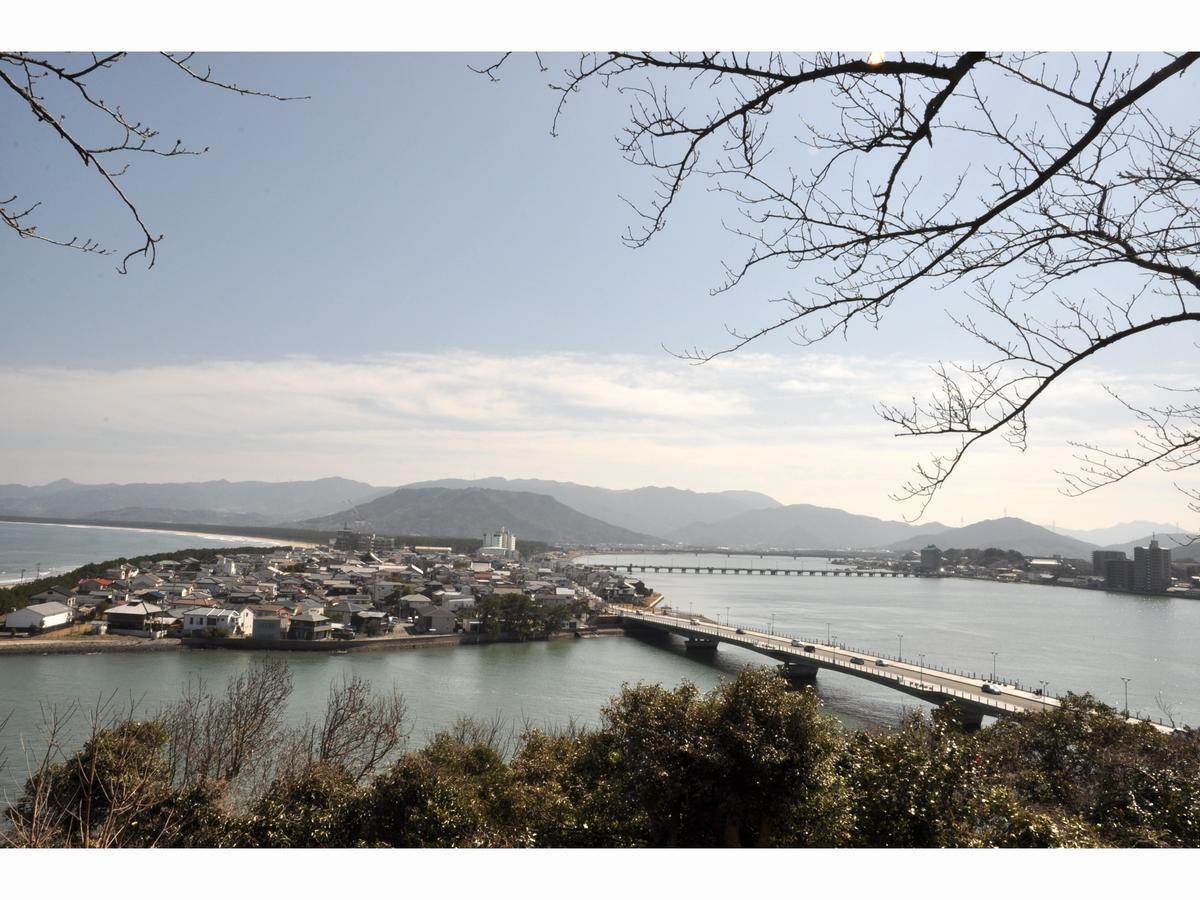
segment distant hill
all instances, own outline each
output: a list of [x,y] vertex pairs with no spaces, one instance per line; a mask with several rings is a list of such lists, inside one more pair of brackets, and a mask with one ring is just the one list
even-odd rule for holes
[[1068,558],[1090,559],[1091,552],[1099,548],[1095,545],[1053,532],[1045,528],[1015,517],[986,520],[963,527],[946,529],[922,529],[921,533],[892,544],[890,549],[900,551],[917,550],[931,543],[941,548],[972,548],[985,549],[991,547],[1007,550],[1015,550],[1027,556],[1050,556],[1058,554]]
[[147,484],[80,484],[64,479],[42,486],[0,485],[0,514],[69,518],[154,519],[158,521],[227,524],[277,523],[344,510],[393,490],[343,478],[327,478],[310,481],[276,482],[249,481],[233,482],[225,480],[201,482]]
[[1056,528],[1051,530],[1103,547],[1113,544],[1120,544],[1133,541],[1141,535],[1176,533],[1180,530],[1176,524],[1167,524],[1141,520],[1121,523],[1103,528],[1085,530]]
[[[403,488],[358,506],[353,529],[388,534],[435,534],[466,537],[481,537],[484,532],[506,527],[520,539],[538,540],[563,545],[660,545],[660,539],[611,524],[581,513],[546,495],[520,491],[506,491],[478,488]],[[317,529],[338,528],[347,517],[339,513],[294,523],[295,527]]]
[[[755,549],[879,549],[914,534],[920,529],[907,523],[883,520],[874,517],[854,514],[838,509],[801,504],[744,512],[721,521],[706,523],[697,522],[668,534],[671,539],[687,545]],[[940,523],[926,523],[921,528],[944,529]]]
[[1106,546],[1102,549],[1123,551],[1132,559],[1135,547],[1147,547],[1152,539],[1156,539],[1160,547],[1171,551],[1173,561],[1186,558],[1200,560],[1200,540],[1192,541],[1197,535],[1179,532],[1160,532],[1153,534],[1149,534],[1139,539]]
[[779,502],[764,494],[748,491],[697,492],[669,487],[644,487],[635,489],[617,490],[571,483],[537,479],[506,479],[499,476],[473,480],[446,479],[408,484],[406,489],[436,487],[458,489],[471,487],[510,491],[523,491],[546,495],[582,513],[628,529],[658,535],[664,535],[696,522],[718,521],[746,511],[779,507]]

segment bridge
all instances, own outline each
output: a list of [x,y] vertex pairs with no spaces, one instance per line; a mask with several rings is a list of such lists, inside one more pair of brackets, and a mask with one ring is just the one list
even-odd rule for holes
[[891,577],[896,578],[919,577],[917,573],[891,570],[851,569],[800,569],[764,566],[677,565],[652,564],[618,564],[615,568],[624,569],[631,574],[635,571],[642,572],[694,574],[775,575],[846,577]]
[[[781,674],[795,685],[813,685],[821,669],[839,672],[880,684],[935,705],[954,704],[967,730],[979,729],[984,716],[998,717],[1061,706],[1058,699],[1030,689],[1008,684],[993,684],[980,678],[932,666],[817,642],[716,623],[703,618],[679,616],[656,610],[639,610],[609,605],[607,613],[619,616],[627,632],[645,631],[675,634],[685,638],[687,653],[714,654],[719,643],[728,643],[769,657],[781,663]],[[1164,732],[1175,731],[1172,727],[1150,722],[1157,729]],[[998,693],[984,691],[984,683],[996,689]],[[1129,718],[1130,722],[1149,721]]]

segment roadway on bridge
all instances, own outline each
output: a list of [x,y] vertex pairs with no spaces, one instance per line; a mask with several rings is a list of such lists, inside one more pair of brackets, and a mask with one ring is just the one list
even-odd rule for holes
[[[803,639],[798,647],[792,643],[797,638],[716,623],[703,617],[685,617],[653,609],[640,609],[609,605],[609,611],[625,618],[668,629],[684,636],[709,637],[767,655],[784,662],[802,666],[829,669],[887,685],[932,703],[957,699],[987,709],[989,715],[1025,712],[1061,706],[1057,698],[1005,683],[989,681],[889,657]],[[984,683],[995,685],[1001,693],[995,694],[984,692]],[[1150,722],[1158,731],[1173,732],[1172,727]],[[1128,722],[1147,721],[1129,717]]]

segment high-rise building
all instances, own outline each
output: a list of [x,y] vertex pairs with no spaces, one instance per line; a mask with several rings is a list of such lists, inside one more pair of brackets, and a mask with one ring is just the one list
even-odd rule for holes
[[920,551],[920,570],[923,572],[936,572],[940,570],[941,566],[941,550],[931,543]]
[[1154,593],[1165,591],[1171,584],[1171,550],[1160,548],[1158,541],[1152,539],[1148,548],[1138,547],[1134,549],[1134,557],[1133,590]]
[[1105,562],[1105,588],[1113,590],[1132,590],[1134,579],[1134,561],[1127,559],[1122,552],[1119,558],[1109,559]]
[[513,557],[517,556],[516,537],[503,526],[499,531],[491,533],[484,533],[482,546],[480,552],[481,554]]
[[1101,577],[1106,577],[1106,569],[1108,561],[1123,560],[1127,558],[1124,551],[1101,550],[1097,550],[1092,552],[1092,557],[1093,575]]

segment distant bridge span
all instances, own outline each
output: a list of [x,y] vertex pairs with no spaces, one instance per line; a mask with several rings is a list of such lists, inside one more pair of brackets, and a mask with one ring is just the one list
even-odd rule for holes
[[635,571],[642,572],[694,574],[774,575],[849,577],[920,577],[915,573],[883,569],[803,569],[772,566],[692,565],[644,564],[627,564],[617,564],[618,569],[624,568],[630,575]]
[[[985,681],[933,667],[810,641],[718,624],[702,618],[687,618],[662,612],[609,606],[607,612],[619,616],[627,631],[647,630],[675,634],[686,638],[688,652],[715,652],[719,643],[728,643],[765,655],[782,663],[782,675],[794,684],[814,684],[818,670],[832,670],[877,683],[937,705],[953,702],[960,713],[964,726],[972,730],[981,726],[983,715],[997,717],[1060,706],[1059,699],[1005,684],[997,685],[1001,693],[994,694],[983,691]],[[1172,732],[1172,727],[1150,722],[1159,731]],[[1130,722],[1145,721],[1131,718]]]

